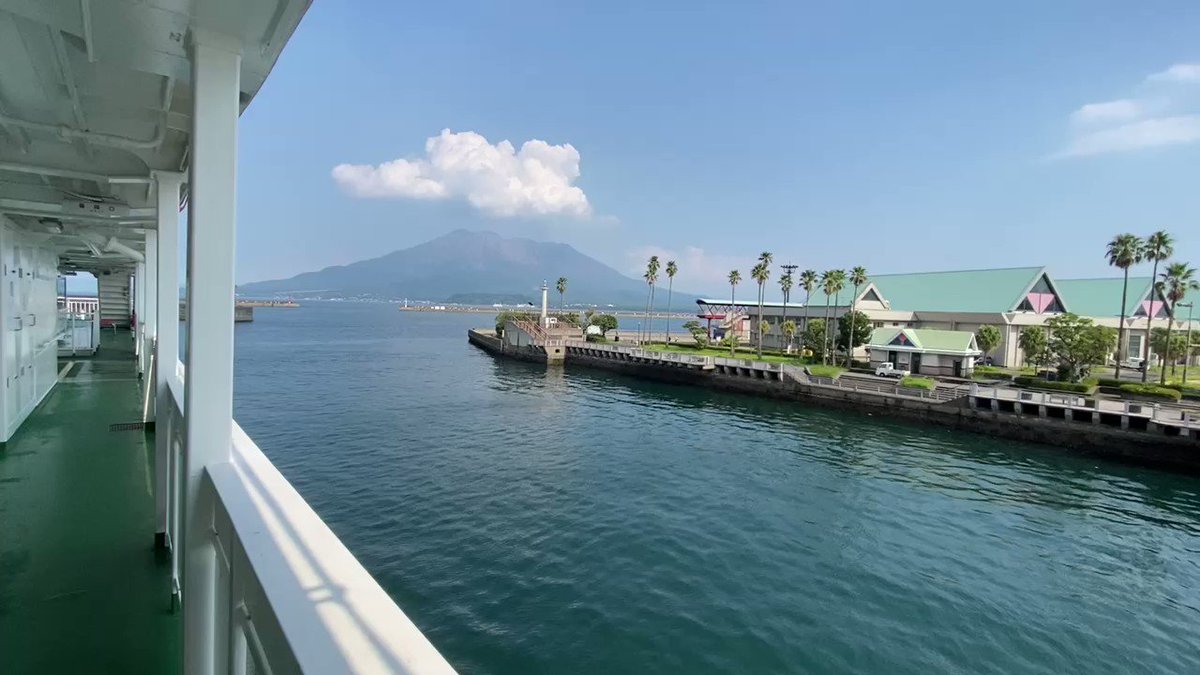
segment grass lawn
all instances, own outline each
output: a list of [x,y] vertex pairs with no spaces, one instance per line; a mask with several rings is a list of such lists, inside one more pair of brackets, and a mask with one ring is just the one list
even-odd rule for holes
[[903,377],[900,383],[901,387],[916,388],[923,389],[932,391],[935,387],[935,381],[929,378],[913,376]]
[[726,358],[747,359],[771,363],[785,363],[795,365],[804,365],[803,360],[797,356],[788,356],[763,352],[763,356],[759,358],[754,350],[738,349],[735,355],[731,357],[728,349],[714,348],[713,347],[701,349],[693,347],[680,345],[647,344],[642,347],[649,351],[680,353],[702,356],[710,356]]
[[838,366],[814,364],[815,365],[808,365],[807,368],[810,374],[814,376],[834,378],[838,377],[845,369]]

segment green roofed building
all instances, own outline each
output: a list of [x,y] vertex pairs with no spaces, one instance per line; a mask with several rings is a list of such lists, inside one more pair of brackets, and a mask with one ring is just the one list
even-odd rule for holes
[[[764,335],[764,347],[779,348],[782,342],[780,326],[785,316],[796,323],[799,335],[809,320],[830,318],[834,323],[853,307],[867,315],[875,329],[911,329],[959,332],[973,335],[982,325],[993,325],[1001,332],[1001,345],[979,359],[998,365],[1017,367],[1025,362],[1018,344],[1020,332],[1028,326],[1042,326],[1049,317],[1068,312],[1091,318],[1100,325],[1120,328],[1122,278],[1056,280],[1045,267],[1018,267],[1012,268],[873,275],[855,298],[852,288],[845,289],[840,296],[827,298],[817,289],[807,307],[801,302],[765,303],[763,314],[771,329]],[[1147,358],[1144,334],[1148,315],[1154,315],[1157,326],[1166,326],[1166,308],[1160,300],[1151,301],[1150,277],[1130,277],[1125,306],[1126,320],[1121,333],[1121,360]],[[752,302],[731,306],[728,299],[699,299],[700,317],[717,323],[721,330],[738,332],[743,341],[756,342],[757,305]],[[1177,329],[1185,328],[1183,320],[1174,322]]]
[[875,328],[867,345],[872,368],[888,361],[899,368],[910,370],[914,374],[969,377],[974,368],[975,360],[981,353],[977,346],[974,333],[967,331],[903,328]]

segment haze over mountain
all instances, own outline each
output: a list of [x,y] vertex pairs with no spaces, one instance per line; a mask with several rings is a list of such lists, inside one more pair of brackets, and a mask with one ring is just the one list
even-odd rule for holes
[[[242,295],[277,295],[340,297],[357,296],[482,304],[537,301],[543,279],[552,285],[559,276],[568,277],[567,303],[610,304],[637,308],[645,305],[646,287],[644,281],[631,278],[566,244],[505,237],[486,231],[457,230],[424,243],[375,258],[301,274],[285,279],[242,284],[238,289]],[[687,307],[699,296],[676,288],[674,308]],[[655,305],[666,307],[666,275],[660,272],[660,287]],[[557,304],[557,293],[551,288],[552,304]]]

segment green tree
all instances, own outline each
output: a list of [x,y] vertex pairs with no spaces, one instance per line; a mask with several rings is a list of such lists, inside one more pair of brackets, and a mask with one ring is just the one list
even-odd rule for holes
[[[1171,331],[1165,328],[1155,327],[1152,332],[1150,343],[1150,347],[1155,353],[1162,354],[1170,353],[1173,354],[1180,354],[1186,347],[1186,339],[1185,335],[1177,332]],[[1169,347],[1168,340],[1170,341]]]
[[[787,323],[787,317],[788,305],[790,298],[790,292],[794,285],[794,281],[791,269],[786,264],[783,268],[787,271],[779,277],[779,283],[783,298],[783,307],[781,323]],[[791,342],[791,336],[786,336],[786,343],[785,352],[790,352]]]
[[807,349],[813,352],[814,358],[819,358],[823,360],[827,345],[826,334],[826,322],[822,319],[818,318],[810,321],[802,333],[801,338],[802,345]]
[[[866,268],[861,266],[856,266],[851,271],[849,279],[853,287],[853,294],[850,307],[851,325],[849,330],[850,334],[854,334],[854,324],[860,314],[855,311],[859,287],[866,284],[868,280],[868,274]],[[853,351],[857,344],[851,346],[847,352],[846,368],[851,367]],[[865,325],[869,326],[869,322]]]
[[645,333],[647,343],[652,339],[652,323],[651,314],[653,310],[655,288],[660,267],[659,259],[657,255],[652,255],[648,261],[646,271],[643,276],[647,283],[649,288],[646,312],[646,328]]
[[832,325],[830,315],[830,298],[839,295],[845,284],[845,274],[843,270],[828,270],[822,274],[821,283],[826,300],[825,333],[825,345],[822,351],[822,362],[825,363],[825,357],[829,355],[832,338],[830,331]]
[[786,320],[781,323],[780,328],[781,333],[784,337],[788,346],[791,346],[797,331],[797,326],[794,320]]
[[975,336],[977,345],[981,352],[986,356],[1000,345],[1002,338],[999,329],[991,325],[982,325],[976,332]]
[[731,330],[726,332],[724,336],[720,339],[719,345],[723,348],[729,348],[731,357],[736,356],[736,350],[739,340],[737,334]]
[[691,334],[696,344],[697,348],[702,349],[708,347],[709,343],[709,336],[706,329],[696,320],[691,320],[683,324],[683,328]]
[[[1148,314],[1144,340],[1148,344],[1150,340],[1155,311],[1155,299],[1166,302],[1159,292],[1157,283],[1159,262],[1168,260],[1173,254],[1173,238],[1168,232],[1160,230],[1147,237],[1143,250],[1143,260],[1153,261],[1151,290],[1150,295],[1150,310]],[[1142,381],[1146,382],[1148,378],[1148,368],[1143,368],[1142,373]]]
[[565,277],[559,277],[556,282],[555,288],[560,295],[560,312],[562,312],[564,308],[564,298],[567,287],[568,279]]
[[[873,329],[869,317],[864,313],[851,309],[838,323],[837,330],[837,347],[852,354],[855,348],[867,343],[870,339]],[[849,359],[846,367],[852,366]]]
[[1065,313],[1050,318],[1045,322],[1049,332],[1047,347],[1052,359],[1057,363],[1060,378],[1076,383],[1089,374],[1092,365],[1104,363],[1112,352],[1116,337],[1115,329],[1095,325],[1090,318],[1081,317],[1072,313]]
[[1144,254],[1144,244],[1140,237],[1128,233],[1117,235],[1107,244],[1106,255],[1109,265],[1123,270],[1123,281],[1120,310],[1120,321],[1118,331],[1117,357],[1115,368],[1115,378],[1120,378],[1122,356],[1121,351],[1122,347],[1125,343],[1123,336],[1125,331],[1129,269],[1134,265],[1142,261]]
[[497,337],[503,337],[506,323],[510,321],[525,321],[538,322],[538,317],[534,313],[527,311],[504,310],[498,313],[495,320],[495,332]]
[[602,336],[606,338],[608,331],[618,328],[618,320],[616,316],[612,314],[594,314],[591,319],[590,324],[598,327],[601,331]]
[[671,308],[673,296],[673,280],[678,272],[678,266],[674,260],[669,260],[666,265],[666,272],[669,281],[667,313],[667,324],[668,328],[667,333],[669,343]]
[[[763,322],[763,316],[765,293],[765,285],[770,276],[770,265],[773,258],[771,252],[763,252],[759,258],[751,273],[751,277],[755,280],[758,285],[758,322],[761,326]],[[757,343],[757,354],[760,359],[762,356],[763,334],[759,329]]]
[[812,293],[818,286],[819,281],[817,271],[809,269],[801,273],[800,280],[800,287],[804,289],[806,293],[804,317],[802,329],[806,330],[809,322],[809,307]]
[[1025,363],[1033,365],[1035,369],[1047,363],[1048,359],[1047,337],[1044,329],[1036,326],[1029,326],[1022,329],[1017,341],[1024,354]]
[[[1176,262],[1170,264],[1161,276],[1160,293],[1169,302],[1166,348],[1164,352],[1164,360],[1160,375],[1160,384],[1165,385],[1167,373],[1167,364],[1171,362],[1172,344],[1171,335],[1176,315],[1175,309],[1177,304],[1185,299],[1188,291],[1200,290],[1200,282],[1196,278],[1196,270],[1183,262]],[[1172,375],[1174,372],[1174,363],[1172,363]]]

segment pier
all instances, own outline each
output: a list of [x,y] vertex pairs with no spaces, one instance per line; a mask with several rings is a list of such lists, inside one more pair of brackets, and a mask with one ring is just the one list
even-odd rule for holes
[[836,378],[813,376],[802,366],[743,359],[651,351],[634,346],[588,343],[581,337],[556,337],[550,342],[541,334],[510,322],[501,338],[490,330],[469,330],[469,342],[497,356],[540,363],[596,368],[643,378],[776,398],[956,428],[1011,439],[1054,445],[1094,456],[1200,474],[1200,414],[1182,407],[972,384],[952,385],[940,384],[931,391],[906,387],[882,379],[851,376]]

